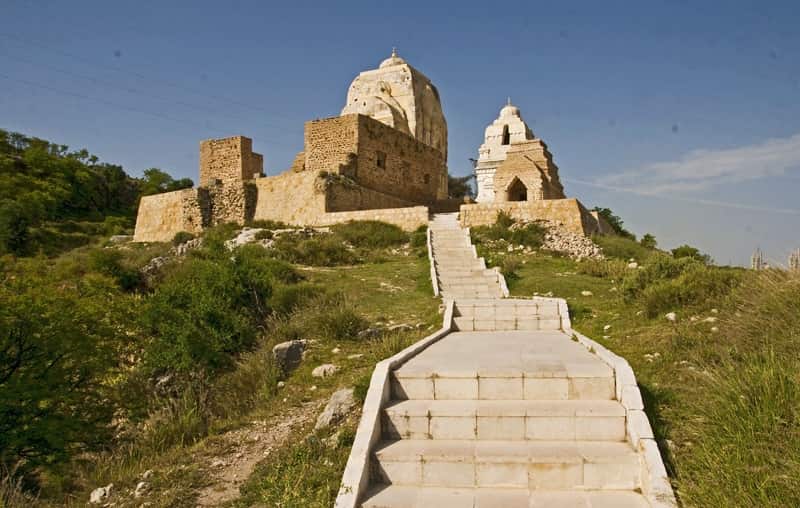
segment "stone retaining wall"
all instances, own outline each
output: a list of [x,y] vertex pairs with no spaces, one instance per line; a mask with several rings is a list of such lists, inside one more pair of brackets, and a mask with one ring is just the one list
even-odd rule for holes
[[318,226],[325,226],[352,221],[376,220],[396,225],[406,231],[413,231],[422,226],[427,225],[429,216],[428,208],[424,206],[384,209],[337,212],[323,214],[313,225]]
[[520,202],[490,203],[467,204],[460,206],[460,222],[463,227],[467,227],[494,224],[498,214],[501,210],[517,220],[547,220],[563,224],[567,230],[577,233],[587,235],[598,233],[606,233],[610,228],[601,220],[590,212],[575,198]]

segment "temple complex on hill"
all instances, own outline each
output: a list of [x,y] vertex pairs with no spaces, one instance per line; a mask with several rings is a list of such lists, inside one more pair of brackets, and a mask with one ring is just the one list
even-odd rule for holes
[[509,103],[500,111],[500,115],[487,129],[476,167],[478,192],[476,204],[448,198],[447,127],[438,91],[431,81],[394,52],[375,69],[362,72],[351,83],[340,116],[305,122],[303,150],[296,155],[291,167],[276,176],[263,176],[263,156],[252,151],[252,140],[242,136],[200,142],[199,187],[143,197],[139,207],[134,239],[142,242],[169,241],[180,231],[196,233],[219,223],[232,222],[244,225],[256,220],[272,220],[300,226],[322,226],[354,220],[381,220],[411,230],[426,224],[432,211],[460,211],[460,220],[464,226],[492,223],[500,210],[520,219],[540,219],[563,223],[567,229],[586,234],[607,232],[609,228],[594,212],[590,212],[575,199],[566,198],[552,157],[543,141],[535,137],[522,119],[519,109]]

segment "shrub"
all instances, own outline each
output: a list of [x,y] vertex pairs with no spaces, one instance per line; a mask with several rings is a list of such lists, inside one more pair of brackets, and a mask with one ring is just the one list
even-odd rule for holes
[[131,221],[129,217],[115,216],[106,216],[103,222],[103,235],[109,236],[123,234],[130,230],[131,225]]
[[533,248],[538,248],[543,244],[546,233],[546,229],[540,225],[535,223],[529,223],[521,227],[515,228],[510,230],[507,239],[509,242],[515,245],[521,245]]
[[657,242],[655,236],[647,232],[640,240],[639,244],[646,248],[651,249],[655,249],[657,246]]
[[172,240],[172,244],[176,246],[180,245],[194,239],[195,235],[189,232],[184,231],[180,231],[174,235]]
[[[317,309],[316,315],[311,318],[313,324],[322,337],[332,341],[351,340],[356,339],[358,332],[365,328],[368,324],[364,318],[353,308],[355,307],[343,301],[333,305],[326,305]],[[322,303],[326,299],[322,299],[317,301]]]
[[276,364],[269,348],[264,345],[255,351],[244,353],[238,361],[234,370],[221,376],[214,384],[212,399],[212,411],[215,416],[227,418],[244,414],[255,406],[268,400],[275,395],[281,373]]
[[578,264],[577,268],[578,272],[595,277],[606,278],[617,280],[622,280],[628,270],[626,261],[618,259],[584,259]]
[[616,258],[625,260],[634,259],[640,263],[646,262],[654,251],[641,245],[633,239],[615,235],[593,235],[592,240],[601,247],[604,255],[608,257]]
[[427,226],[421,226],[412,233],[411,234],[410,238],[411,246],[415,248],[427,248]]
[[279,285],[275,286],[270,301],[270,306],[275,313],[282,315],[286,315],[304,306],[324,293],[324,288],[313,284],[302,283],[294,285]]
[[517,256],[509,255],[501,259],[500,264],[500,269],[503,275],[507,278],[513,279],[518,277],[517,271],[521,268],[522,264],[521,259]]
[[606,221],[616,234],[624,238],[634,241],[636,240],[635,235],[634,235],[623,227],[624,222],[620,217],[614,214],[611,209],[606,208],[596,207],[591,211],[597,212],[600,217]]
[[262,230],[257,232],[255,236],[256,241],[257,240],[267,240],[272,239],[274,236],[274,232],[268,229],[264,229]]
[[31,225],[31,221],[28,213],[22,205],[15,201],[3,201],[0,205],[0,253],[11,253],[17,255],[22,255],[27,252],[29,243],[29,229]]
[[145,355],[145,362],[150,371],[162,370],[221,372],[232,368],[234,355],[251,347],[256,339],[256,324],[262,319],[266,303],[271,295],[270,278],[262,273],[246,278],[240,276],[247,270],[236,271],[234,263],[201,259],[189,258],[176,268],[165,280],[145,305],[141,317],[142,326],[152,339]]
[[711,264],[712,260],[710,256],[706,254],[701,253],[697,248],[685,244],[676,248],[671,251],[674,258],[678,259],[683,258],[689,258],[697,260],[702,262],[706,264]]
[[396,225],[390,224],[384,222],[371,220],[369,221],[351,221],[343,224],[339,224],[332,226],[333,233],[352,245],[361,248],[383,248],[400,245],[409,242],[409,235]]
[[140,286],[142,282],[142,275],[137,269],[127,264],[121,251],[114,249],[105,248],[92,250],[89,255],[88,264],[90,269],[112,278],[117,282],[122,289],[127,290],[131,290]]
[[310,238],[302,238],[295,235],[283,235],[276,240],[269,252],[274,256],[280,259],[294,263],[313,266],[331,266],[355,264],[358,260],[355,254],[346,248],[340,240],[332,235],[321,235]]
[[495,240],[504,240],[515,245],[522,245],[533,248],[537,248],[541,246],[544,241],[546,230],[543,226],[534,222],[525,224],[521,226],[516,226],[516,221],[509,215],[502,211],[499,211],[495,223],[488,226],[479,226],[471,229],[474,243],[481,243],[481,239]]

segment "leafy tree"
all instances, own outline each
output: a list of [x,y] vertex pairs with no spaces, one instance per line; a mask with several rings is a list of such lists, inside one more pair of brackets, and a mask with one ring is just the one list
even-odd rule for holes
[[655,236],[647,232],[640,240],[640,244],[644,247],[650,249],[655,249],[657,246],[657,242]]
[[468,175],[459,177],[453,176],[448,174],[448,189],[449,197],[459,199],[467,196],[471,198],[475,198],[475,192],[469,182],[474,178],[474,175]]
[[671,250],[674,259],[689,258],[702,262],[706,264],[711,264],[713,261],[709,255],[701,253],[700,250],[687,244],[685,244]]
[[616,215],[608,208],[595,207],[592,211],[596,212],[609,224],[616,234],[630,239],[635,240],[635,235],[623,227],[624,222],[620,217]]
[[109,389],[107,381],[123,355],[123,345],[132,339],[124,334],[127,306],[116,305],[109,295],[115,292],[113,285],[106,277],[91,275],[74,284],[53,284],[37,272],[48,273],[43,267],[35,267],[36,273],[29,273],[22,277],[8,277],[0,287],[0,444],[0,464],[10,467],[20,466],[27,471],[39,466],[53,466],[65,461],[75,452],[100,449],[110,437],[114,405],[109,403]]
[[186,178],[176,180],[169,174],[157,168],[151,168],[144,171],[144,175],[139,184],[141,195],[145,196],[155,194],[193,187],[193,180]]
[[0,202],[0,254],[5,253],[9,253],[17,255],[22,255],[27,251],[28,245],[30,221],[28,214],[24,207],[19,202],[7,200]]

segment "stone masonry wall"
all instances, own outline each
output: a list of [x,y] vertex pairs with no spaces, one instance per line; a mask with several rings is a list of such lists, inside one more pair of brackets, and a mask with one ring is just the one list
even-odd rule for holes
[[423,225],[427,225],[429,216],[429,211],[427,207],[423,206],[418,206],[414,207],[410,207],[374,210],[366,210],[328,213],[321,215],[314,226],[324,226],[351,221],[374,220],[385,222],[396,225],[406,231],[413,231]]
[[496,219],[498,212],[502,211],[519,220],[547,220],[563,224],[566,229],[573,232],[588,235],[596,233],[603,233],[602,227],[595,217],[575,198],[537,201],[472,204],[461,205],[460,216],[461,225],[465,227],[493,224]]
[[355,178],[362,186],[416,203],[431,204],[437,199],[447,199],[447,169],[442,153],[410,136],[369,117],[358,115],[357,174]]
[[383,193],[360,186],[351,180],[340,178],[330,178],[330,182],[326,187],[326,212],[332,212],[410,207],[415,206],[416,203],[408,201]]
[[200,143],[200,175],[199,186],[214,186],[218,181],[224,184],[239,184],[244,181],[250,180],[263,172],[263,155],[252,152],[252,140],[242,136],[228,137],[230,138],[205,140]]
[[287,171],[278,175],[257,179],[253,182],[256,189],[256,202],[253,216],[253,220],[274,220],[296,225],[305,225],[314,223],[318,217],[326,212],[325,203],[325,191],[324,186],[318,183],[319,177],[316,172],[306,171],[297,172]]
[[[353,114],[327,119],[307,122],[305,128],[305,170],[318,174],[322,172],[335,173],[350,177],[363,187],[410,202],[427,204],[447,197],[447,170],[442,154],[437,150],[372,118],[361,115]],[[388,201],[379,207],[396,206]]]
[[175,234],[181,231],[199,233],[204,225],[202,199],[198,199],[197,189],[185,189],[177,191],[142,197],[138,211],[134,237],[134,241],[161,242],[171,241]]

